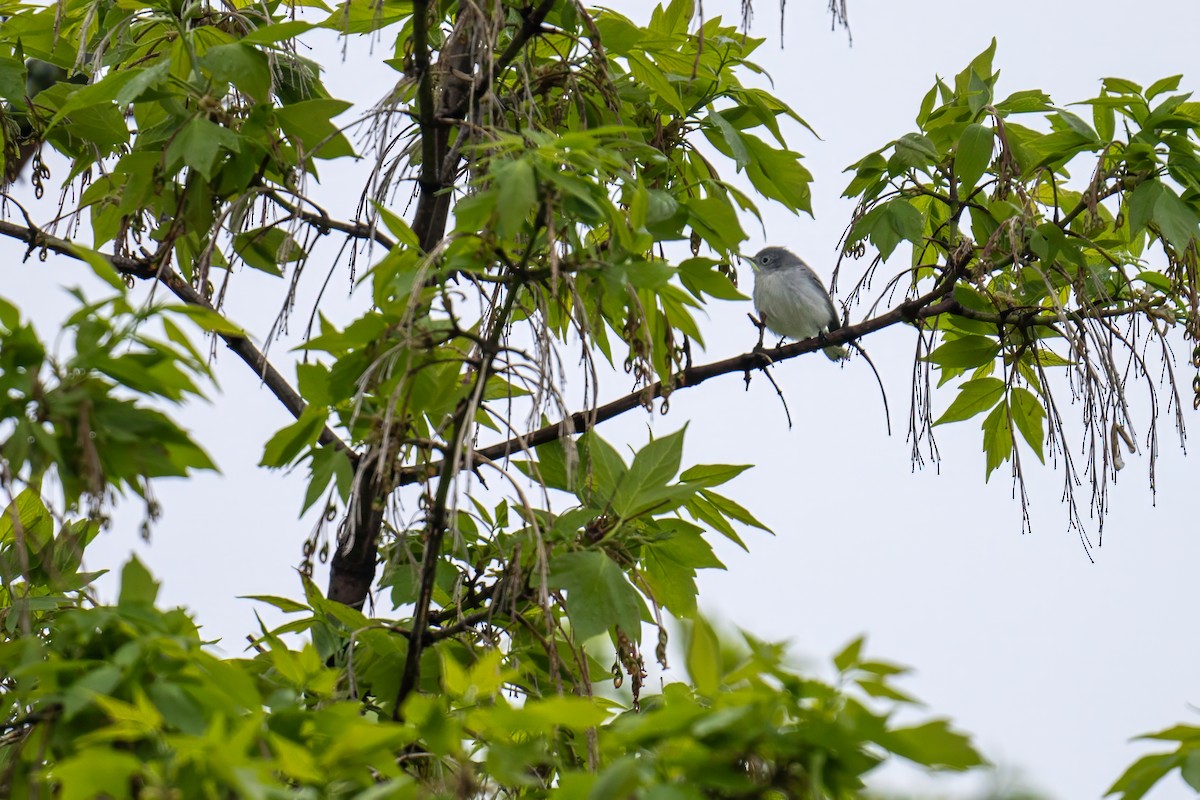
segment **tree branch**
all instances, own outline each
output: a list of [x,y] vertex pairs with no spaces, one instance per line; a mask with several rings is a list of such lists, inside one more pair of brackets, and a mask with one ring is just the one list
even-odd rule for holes
[[437,565],[441,558],[441,548],[446,530],[450,491],[464,462],[459,460],[470,423],[474,418],[492,370],[497,348],[504,333],[519,291],[513,288],[508,290],[502,307],[492,318],[486,341],[480,345],[480,362],[472,395],[462,400],[455,412],[454,427],[447,456],[443,461],[435,499],[429,509],[419,578],[418,593],[414,608],[411,637],[393,711],[393,719],[399,719],[404,701],[416,686],[420,675],[420,658],[428,625]]
[[[525,13],[522,24],[502,54],[491,62],[489,75],[474,76],[471,14],[460,5],[455,25],[439,54],[436,71],[439,81],[440,96],[435,107],[434,72],[430,62],[429,0],[413,0],[413,61],[418,77],[416,110],[421,139],[421,160],[417,206],[411,223],[422,251],[428,253],[443,239],[452,198],[448,181],[456,174],[461,157],[450,149],[451,120],[463,120],[472,101],[487,90],[541,27],[555,0],[543,0],[538,7]],[[332,560],[328,597],[361,609],[370,590],[375,570],[376,546],[383,520],[383,498],[398,485],[388,465],[376,463],[385,456],[374,448],[367,449],[351,498],[350,525],[344,553],[341,542]],[[405,681],[415,681],[416,664],[405,669]],[[414,619],[414,630],[423,630],[425,621],[419,626]],[[423,473],[427,478],[436,475],[436,471]]]
[[439,74],[443,76],[441,101],[435,108],[433,78],[429,56],[429,0],[414,0],[413,60],[418,74],[417,99],[417,112],[421,141],[421,164],[418,182],[419,196],[412,226],[424,252],[430,252],[444,234],[450,199],[443,182],[442,163],[449,146],[448,122],[438,121],[447,118],[461,118],[465,113],[465,104],[453,101],[452,97],[469,96],[463,85],[470,85],[469,69],[463,69],[463,61],[469,58],[469,37],[463,29],[466,25],[467,15],[460,13],[456,24],[439,56]]
[[291,216],[317,228],[320,233],[327,233],[333,229],[358,239],[371,240],[390,250],[396,246],[396,242],[373,226],[358,222],[351,223],[331,218],[320,208],[320,213],[307,211],[286,200],[274,191],[268,191],[265,196],[288,212]]
[[[568,435],[582,433],[601,423],[647,403],[651,400],[680,390],[697,386],[717,376],[744,372],[835,345],[844,344],[901,322],[912,322],[946,313],[957,313],[962,307],[953,299],[944,299],[952,287],[953,281],[921,297],[906,301],[888,312],[855,325],[842,327],[822,338],[812,338],[776,348],[746,353],[706,365],[687,368],[675,374],[667,381],[660,381],[616,399],[592,411],[573,413],[562,421],[475,451],[478,457],[495,460],[560,439]],[[407,485],[423,481],[443,470],[445,461],[437,461],[425,465],[402,468],[399,473],[399,485]]]
[[440,78],[440,100],[435,110],[428,47],[428,0],[415,0],[414,7],[413,59],[418,73],[418,118],[422,148],[418,203],[412,226],[418,237],[423,251],[429,252],[444,235],[451,199],[449,180],[457,171],[461,157],[449,158],[451,120],[464,120],[471,102],[486,93],[500,74],[540,30],[556,0],[545,0],[537,7],[526,12],[521,25],[504,51],[489,64],[490,75],[476,75],[471,63],[472,43],[470,15],[460,9],[455,26],[439,56],[437,71]]
[[[269,362],[263,353],[247,337],[229,333],[215,332],[229,348],[249,366],[281,403],[295,418],[299,418],[306,408],[306,404],[297,392]],[[217,313],[207,299],[175,271],[156,266],[151,259],[138,259],[100,254],[118,273],[143,280],[156,279],[186,304],[201,307]],[[28,253],[41,249],[67,256],[76,260],[83,260],[72,242],[48,234],[34,227],[22,226],[0,219],[0,234],[25,242],[28,246]],[[324,446],[331,446],[347,455],[356,464],[359,456],[326,425],[317,440]]]
[[514,60],[530,39],[540,31],[546,17],[552,9],[557,0],[544,0],[537,8],[523,18],[522,25],[505,50],[493,63],[493,76],[497,76]]

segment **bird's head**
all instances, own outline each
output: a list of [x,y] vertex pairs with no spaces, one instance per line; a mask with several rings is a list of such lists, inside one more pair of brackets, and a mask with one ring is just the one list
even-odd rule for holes
[[781,247],[771,246],[763,249],[753,256],[738,254],[742,258],[750,262],[754,271],[769,271],[781,268],[799,260],[796,256],[786,249]]

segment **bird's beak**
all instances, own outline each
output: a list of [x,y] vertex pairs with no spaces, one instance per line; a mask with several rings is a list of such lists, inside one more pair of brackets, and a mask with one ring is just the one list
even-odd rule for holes
[[741,261],[749,264],[752,270],[757,271],[757,266],[753,260],[751,256],[745,254],[737,251],[734,255]]

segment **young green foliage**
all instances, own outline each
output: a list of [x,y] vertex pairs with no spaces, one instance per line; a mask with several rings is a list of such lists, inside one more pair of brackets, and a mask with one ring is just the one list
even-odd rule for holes
[[[913,440],[925,440],[930,427],[985,415],[982,434],[987,476],[1009,461],[1016,479],[1024,480],[1016,445],[1020,439],[1044,462],[1047,446],[1056,453],[1072,449],[1050,389],[1058,371],[1071,370],[1076,392],[1086,397],[1083,422],[1094,510],[1103,515],[1108,478],[1124,463],[1119,451],[1133,440],[1127,431],[1150,428],[1149,453],[1153,459],[1159,405],[1155,361],[1171,361],[1166,334],[1181,320],[1189,337],[1199,334],[1196,294],[1178,291],[1194,279],[1200,207],[1200,116],[1186,95],[1165,96],[1179,81],[1167,80],[1146,91],[1127,81],[1107,79],[1099,96],[1072,105],[1092,106],[1094,125],[1035,89],[996,98],[995,42],[950,83],[939,80],[926,97],[916,120],[918,127],[856,163],[846,196],[859,198],[860,208],[844,242],[848,255],[861,255],[869,242],[886,262],[904,241],[912,245],[910,296],[937,303],[940,314],[926,318],[921,327],[937,332],[939,343],[925,345],[922,360],[939,373],[938,386],[959,378],[958,392],[942,413],[913,415]],[[1117,364],[1128,358],[1135,376],[1144,379],[1151,404],[1149,423],[1132,417],[1128,376]],[[1168,388],[1171,405],[1183,399],[1173,377]],[[1080,522],[1073,492],[1067,494],[1075,523]],[[1072,182],[1071,173],[1092,175],[1087,183]]]
[[[931,770],[970,770],[984,759],[942,719],[898,724],[893,715],[915,702],[892,681],[903,669],[863,658],[861,638],[834,657],[835,682],[795,673],[778,644],[724,641],[698,611],[697,572],[724,568],[713,547],[720,536],[746,549],[745,528],[767,529],[750,510],[721,493],[747,466],[687,464],[682,428],[629,451],[599,435],[598,424],[719,375],[761,368],[760,355],[697,367],[708,304],[741,300],[730,263],[759,209],[744,187],[796,214],[811,212],[810,175],[782,132],[805,121],[770,91],[744,85],[761,41],[681,0],[655,7],[646,24],[578,2],[213,4],[208,2],[79,0],[43,7],[6,4],[0,46],[4,178],[27,158],[39,198],[51,169],[34,151],[53,149],[70,160],[63,177],[86,244],[53,237],[26,212],[0,229],[35,252],[79,259],[119,295],[80,302],[52,354],[16,306],[0,298],[0,487],[9,493],[0,526],[1,792],[16,796],[477,797],[863,797],[864,776],[892,755]],[[1198,110],[1172,77],[1147,88],[1108,78],[1099,96],[1063,109],[1038,89],[996,98],[995,43],[951,81],[936,81],[910,130],[856,163],[846,193],[860,204],[844,243],[848,255],[878,254],[850,299],[864,295],[877,265],[904,256],[893,283],[910,293],[901,307],[829,335],[847,341],[904,322],[920,328],[912,439],[921,443],[934,426],[981,418],[986,476],[1030,448],[1039,459],[1068,452],[1057,374],[1072,376],[1102,514],[1106,481],[1135,427],[1126,372],[1152,382],[1151,343],[1171,365],[1166,335],[1179,322],[1197,338]],[[158,584],[136,559],[125,566],[116,605],[97,602],[80,562],[114,495],[133,490],[156,516],[147,481],[215,466],[172,416],[211,379],[208,361],[178,321],[185,316],[235,351],[295,420],[261,439],[264,468],[308,467],[303,509],[320,504],[323,522],[303,548],[303,600],[257,597],[294,619],[254,638],[250,658],[219,658],[205,648],[189,615],[157,608]],[[280,288],[282,330],[307,269],[326,266],[329,238],[337,238],[355,289],[350,313],[313,312],[291,383],[222,311],[234,274]],[[320,32],[382,48],[397,81],[373,107],[356,109],[324,88],[321,64],[300,55]],[[370,167],[355,218],[339,220],[317,183],[356,158]],[[1186,736],[1175,754],[1146,757],[1113,787],[1131,799],[1175,766],[1195,778]],[[642,647],[650,631],[661,668],[679,627],[688,679],[654,688]],[[125,287],[141,279],[169,288],[184,306],[135,302]],[[580,410],[563,393],[576,352],[592,395]],[[634,392],[602,405],[609,367],[624,368]],[[315,561],[332,551],[328,597],[311,580]],[[945,403],[919,395],[936,369]]]

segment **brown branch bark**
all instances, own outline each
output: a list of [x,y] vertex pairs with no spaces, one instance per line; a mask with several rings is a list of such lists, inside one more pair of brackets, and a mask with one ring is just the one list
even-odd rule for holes
[[[440,561],[442,544],[448,526],[447,521],[450,492],[464,463],[454,457],[462,452],[470,423],[474,418],[490,376],[499,345],[510,318],[519,289],[509,288],[502,307],[493,313],[486,339],[480,343],[481,358],[471,399],[464,398],[455,411],[453,436],[448,442],[450,456],[444,459],[434,501],[427,516],[417,598],[414,608],[411,638],[393,712],[393,719],[400,719],[404,701],[416,686],[420,676],[420,660],[428,627],[437,566]],[[526,260],[532,247],[531,241]]]
[[290,203],[274,191],[266,192],[267,197],[286,211],[293,217],[312,226],[323,234],[333,231],[338,231],[354,238],[373,241],[388,250],[393,249],[397,243],[374,226],[359,222],[348,222],[329,217],[322,208],[319,212],[305,211],[296,204]]
[[[472,13],[460,2],[456,23],[438,56],[436,68],[430,63],[429,0],[413,1],[413,62],[418,74],[417,95],[417,116],[421,139],[421,162],[418,180],[418,196],[412,226],[423,252],[430,252],[444,236],[452,199],[452,184],[462,159],[450,143],[455,121],[464,119],[473,99],[485,92],[539,30],[556,0],[544,0],[527,14],[504,52],[487,64],[488,74],[475,75]],[[331,562],[328,597],[361,609],[373,582],[384,499],[399,484],[384,477],[392,473],[377,462],[386,456],[371,448],[365,453],[351,501],[351,526]]]
[[[688,368],[677,373],[668,381],[660,381],[616,399],[592,411],[573,413],[562,421],[475,451],[479,458],[495,460],[574,434],[579,434],[668,393],[694,387],[719,376],[746,372],[834,345],[843,344],[904,321],[913,321],[961,311],[962,307],[954,299],[942,299],[947,291],[937,290],[926,295],[903,303],[888,312],[855,325],[843,327],[821,339],[813,338],[780,347],[745,353],[709,364]],[[425,465],[403,468],[399,473],[399,485],[408,485],[425,480],[441,471],[444,462],[438,461]]]

